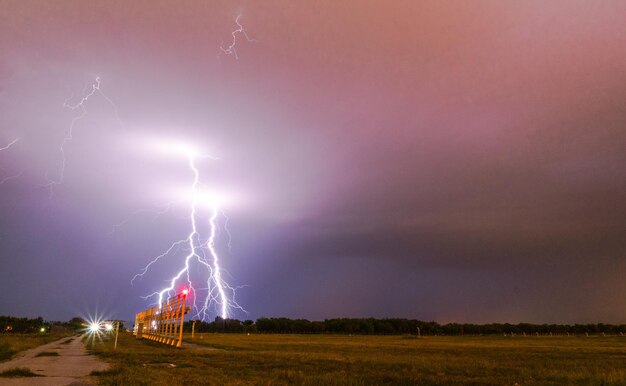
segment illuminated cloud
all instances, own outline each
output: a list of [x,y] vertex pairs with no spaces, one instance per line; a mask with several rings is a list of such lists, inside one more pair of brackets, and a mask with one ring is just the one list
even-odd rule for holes
[[[143,0],[121,7],[115,4],[3,2],[0,9],[0,147],[19,137],[19,143],[0,153],[0,177],[23,174],[0,186],[0,312],[65,319],[96,301],[130,318],[147,303],[139,297],[168,285],[177,258],[190,253],[184,241],[150,269],[150,280],[129,281],[136,272],[188,233],[191,171],[185,157],[193,152],[202,180],[196,189],[206,261],[211,261],[207,245],[214,203],[227,210],[230,235],[218,231],[215,243],[227,281],[250,285],[236,299],[250,312],[236,317],[283,316],[317,318],[340,316],[403,316],[444,321],[623,322],[626,294],[623,232],[626,172],[624,92],[626,57],[624,47],[626,2],[527,1],[523,2],[286,2],[272,0],[246,4],[239,21],[255,43],[237,34],[237,58],[226,55],[239,11],[227,3],[172,2],[158,6]],[[86,104],[89,113],[75,122],[71,142],[66,143],[63,184],[55,185],[53,200],[41,186],[58,177],[61,164],[59,148],[79,111],[62,106],[69,97],[73,105],[90,92],[98,75],[101,89],[117,108],[96,93]]]

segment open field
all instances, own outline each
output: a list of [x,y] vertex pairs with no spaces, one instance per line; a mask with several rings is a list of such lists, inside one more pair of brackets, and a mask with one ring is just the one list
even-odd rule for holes
[[113,365],[110,370],[95,375],[102,385],[166,385],[183,384],[400,384],[445,385],[454,384],[499,385],[626,384],[626,337],[431,337],[387,336],[220,334],[196,334],[196,340],[186,339],[198,346],[177,349],[147,340],[138,341],[129,333],[120,334],[118,351],[113,351],[112,341],[98,342],[89,346],[99,356]]
[[58,334],[4,334],[0,335],[0,362],[5,361],[11,358],[19,352],[32,348],[57,340],[66,336],[70,336],[73,334],[65,333],[60,333]]

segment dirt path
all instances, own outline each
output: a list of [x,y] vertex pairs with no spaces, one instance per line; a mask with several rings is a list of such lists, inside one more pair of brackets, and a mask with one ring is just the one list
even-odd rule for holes
[[[75,386],[82,385],[89,385],[87,376],[93,371],[100,371],[108,369],[108,364],[101,361],[94,356],[88,354],[82,342],[80,337],[65,338],[25,351],[11,361],[0,363],[0,372],[15,368],[28,368],[32,372],[41,376],[33,377],[14,377],[10,378],[0,377],[0,386],[28,386],[32,385],[51,386],[71,385]],[[36,356],[41,353],[46,353],[46,356]],[[58,356],[51,354],[56,352]],[[70,343],[65,343],[70,339]]]

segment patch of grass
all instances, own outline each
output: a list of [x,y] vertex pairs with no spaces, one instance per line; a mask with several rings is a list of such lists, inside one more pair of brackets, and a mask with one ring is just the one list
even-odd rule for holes
[[[203,346],[218,350],[241,350],[241,348],[236,346],[223,344],[212,342],[207,342],[201,345]],[[194,344],[197,344],[199,342],[193,341]]]
[[90,376],[112,376],[116,375],[120,373],[120,370],[118,369],[109,369],[107,370],[95,370],[90,373]]
[[35,355],[35,357],[39,357],[54,356],[59,356],[58,352],[47,351],[43,351]]
[[15,352],[12,348],[9,342],[2,341],[1,343],[0,341],[0,361],[10,359]]
[[20,368],[16,367],[16,368],[9,369],[2,372],[0,372],[0,377],[41,377],[42,375],[37,374],[33,373],[30,369],[26,368]]
[[[401,336],[289,335],[251,334],[204,334],[203,339],[184,337],[187,341],[210,349],[188,348],[179,349],[145,340],[137,340],[130,334],[120,334],[117,350],[113,351],[113,342],[109,340],[88,343],[90,350],[111,364],[112,368],[98,377],[98,382],[103,385],[137,384],[170,386],[184,379],[187,384],[205,384],[208,378],[215,384],[236,384],[369,385],[392,384],[449,385],[561,385],[586,385],[591,384],[626,385],[626,337],[471,337],[426,337],[411,339]],[[176,364],[176,368],[143,364],[165,362]],[[230,347],[226,350],[215,350],[214,347]]]
[[10,359],[18,353],[22,351],[42,345],[62,338],[70,334],[2,334],[0,344],[0,362],[5,361]]

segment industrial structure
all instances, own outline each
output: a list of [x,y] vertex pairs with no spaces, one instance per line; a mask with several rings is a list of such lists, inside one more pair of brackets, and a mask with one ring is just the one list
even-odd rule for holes
[[190,307],[186,305],[188,290],[184,290],[175,296],[168,299],[162,303],[137,314],[134,327],[134,334],[137,339],[148,339],[177,347],[182,347],[184,315],[190,312]]

